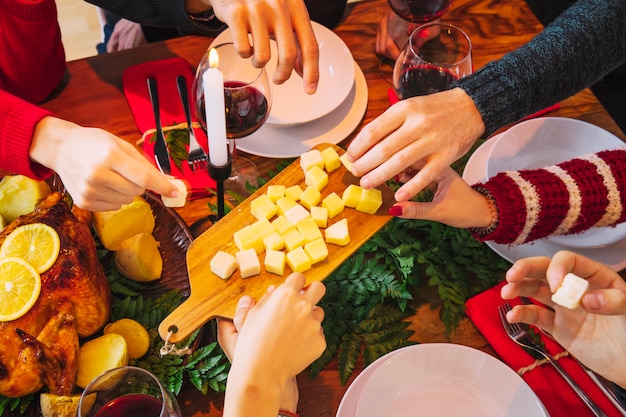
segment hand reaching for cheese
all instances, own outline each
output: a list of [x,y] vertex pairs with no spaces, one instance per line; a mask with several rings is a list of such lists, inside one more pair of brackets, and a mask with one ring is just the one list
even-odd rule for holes
[[[536,326],[552,335],[561,345],[589,368],[626,389],[626,283],[621,276],[604,265],[569,251],[560,251],[552,259],[545,257],[528,258],[517,261],[506,275],[507,284],[502,288],[502,297],[507,300],[519,296],[530,297],[544,304],[549,308],[538,305],[519,305],[506,315],[509,322],[523,322]],[[552,296],[562,285],[565,276],[570,273],[575,274],[588,282],[588,288],[580,300],[580,308],[563,307],[553,301]]]

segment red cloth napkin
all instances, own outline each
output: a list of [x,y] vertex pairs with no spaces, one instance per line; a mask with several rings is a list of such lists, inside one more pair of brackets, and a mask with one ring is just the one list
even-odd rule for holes
[[[164,127],[185,122],[184,110],[178,92],[176,81],[178,74],[186,77],[192,116],[192,122],[196,121],[191,86],[194,78],[194,74],[190,65],[186,60],[177,57],[148,62],[129,67],[124,71],[122,79],[124,92],[138,128],[142,134],[148,130],[155,128],[155,121],[147,85],[147,78],[152,75],[157,81],[161,120],[162,126]],[[187,184],[191,199],[203,197],[209,194],[208,188],[215,189],[215,182],[208,174],[206,170],[193,173],[185,160],[181,165],[182,170],[177,167],[172,159],[171,164],[171,175],[184,180]],[[154,155],[154,143],[152,137],[148,137],[142,144],[144,155],[156,166]],[[207,136],[202,128],[194,130],[199,144],[207,151]]]
[[[503,328],[498,312],[498,305],[505,303],[499,293],[504,282],[469,299],[466,304],[466,313],[500,357],[506,363],[515,371],[533,364],[536,360],[508,337]],[[595,417],[591,411],[576,394],[573,390],[551,365],[546,363],[531,370],[522,375],[524,379],[541,400],[551,417]],[[579,364],[573,358],[565,356],[558,359],[560,364],[609,417],[618,417],[623,416],[620,412]],[[563,352],[563,348],[547,336],[541,335],[547,349],[553,356]],[[520,304],[520,300],[510,300],[511,305]]]

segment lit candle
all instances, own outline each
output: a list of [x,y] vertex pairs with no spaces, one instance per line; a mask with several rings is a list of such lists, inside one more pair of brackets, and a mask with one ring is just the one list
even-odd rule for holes
[[217,67],[219,60],[217,51],[211,47],[209,54],[209,64],[210,68],[203,73],[203,86],[204,92],[206,121],[209,151],[209,159],[212,165],[217,166],[225,166],[228,162],[228,148],[226,130],[224,92],[224,82],[223,75]]

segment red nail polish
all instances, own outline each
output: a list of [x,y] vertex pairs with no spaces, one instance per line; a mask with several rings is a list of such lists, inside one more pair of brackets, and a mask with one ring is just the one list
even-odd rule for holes
[[401,206],[397,205],[393,205],[395,206],[390,207],[388,211],[389,215],[394,216],[400,216],[403,214],[403,210]]

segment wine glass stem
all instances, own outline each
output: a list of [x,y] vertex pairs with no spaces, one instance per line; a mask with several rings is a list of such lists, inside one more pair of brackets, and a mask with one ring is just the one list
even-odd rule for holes
[[236,159],[237,150],[236,147],[236,139],[233,139],[229,140],[229,147],[231,158],[231,172],[230,176],[232,177],[236,177],[238,172],[237,170]]

